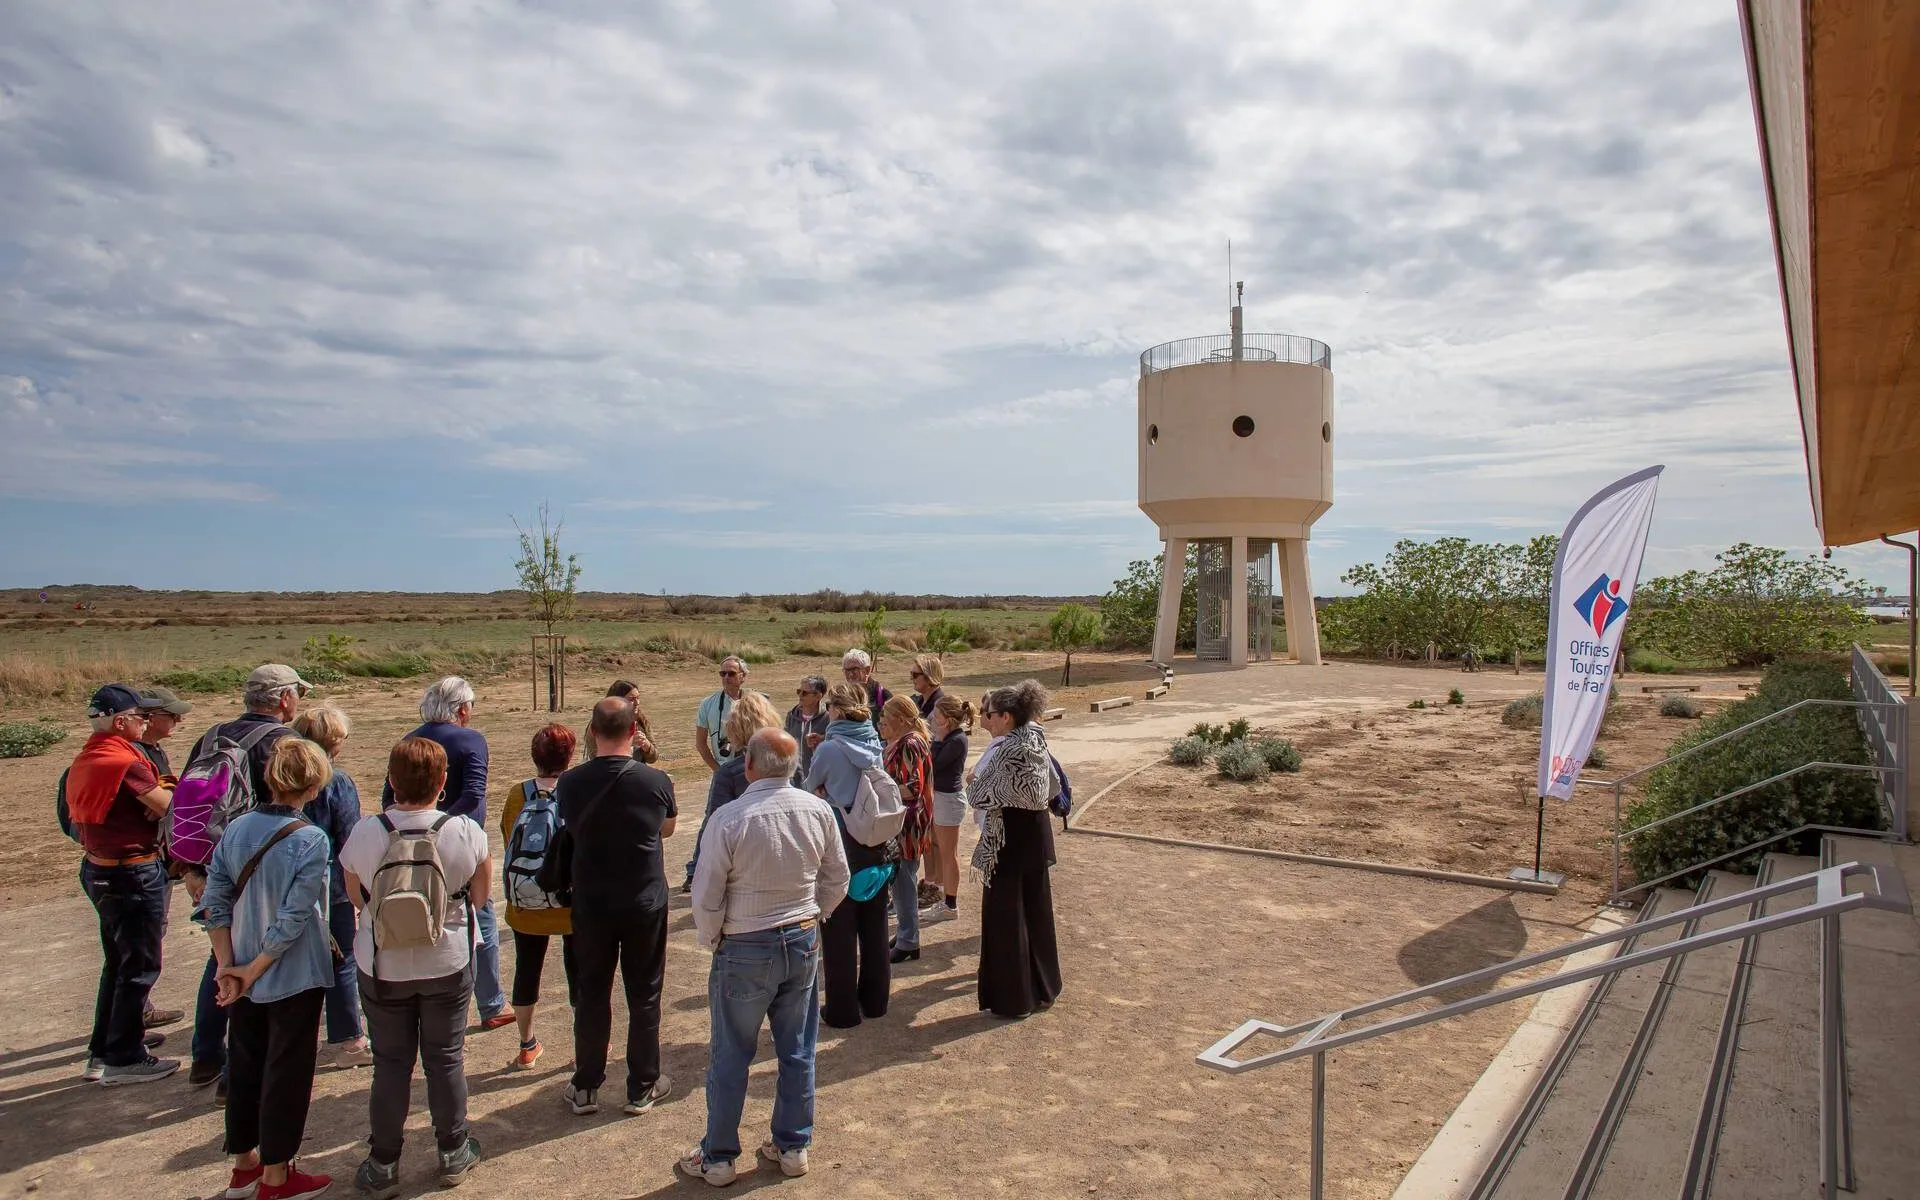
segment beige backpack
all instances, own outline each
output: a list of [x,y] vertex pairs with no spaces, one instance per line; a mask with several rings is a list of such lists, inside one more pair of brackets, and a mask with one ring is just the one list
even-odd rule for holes
[[375,960],[369,973],[378,981],[377,959],[379,951],[436,946],[443,934],[450,901],[466,901],[466,887],[450,894],[438,846],[438,835],[454,814],[445,814],[424,830],[401,830],[384,813],[377,818],[388,832],[388,846],[368,886],[368,910]]

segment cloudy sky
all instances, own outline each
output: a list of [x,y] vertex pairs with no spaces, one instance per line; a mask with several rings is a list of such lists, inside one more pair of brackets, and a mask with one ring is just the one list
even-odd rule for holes
[[[821,588],[1095,592],[1158,543],[1133,503],[1136,355],[1150,344],[1225,329],[1226,240],[1248,289],[1248,327],[1316,336],[1335,350],[1337,499],[1312,543],[1317,590],[1405,535],[1517,539],[1559,526],[1593,486],[1652,461],[1668,464],[1648,571],[1699,565],[1737,539],[1812,549],[1813,532],[1734,5],[1724,2],[1200,3],[632,3],[627,0],[146,1],[9,0],[0,19],[0,585],[116,581],[157,587],[483,589],[510,584],[511,520],[550,498],[597,589],[725,592]],[[1902,559],[1843,551],[1872,580],[1898,584]]]

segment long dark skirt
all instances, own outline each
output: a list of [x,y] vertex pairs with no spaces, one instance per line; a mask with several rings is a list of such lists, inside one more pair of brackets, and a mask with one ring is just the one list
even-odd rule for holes
[[994,870],[982,892],[980,962],[977,985],[979,1007],[1002,1017],[1020,1017],[1048,1008],[1062,991],[1049,878],[1055,852],[1049,814],[1042,810],[1003,810],[1006,838]]

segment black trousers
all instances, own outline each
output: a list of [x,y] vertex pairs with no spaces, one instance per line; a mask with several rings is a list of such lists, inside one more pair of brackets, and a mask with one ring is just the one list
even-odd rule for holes
[[264,1164],[291,1162],[302,1141],[311,1099],[325,989],[316,987],[264,1005],[243,997],[228,1009],[228,1102],[225,1110],[226,1154],[241,1154],[257,1149]]
[[1048,869],[1044,864],[1031,864],[1022,869],[998,868],[982,893],[980,960],[977,982],[979,1008],[1003,1017],[1019,1017],[1050,1006],[1062,991]]
[[97,912],[103,957],[88,1055],[112,1066],[128,1066],[145,1060],[143,1017],[151,988],[159,976],[168,893],[164,866],[159,862],[107,868],[83,860],[80,875],[82,886]]
[[[515,973],[509,1002],[516,1007],[535,1004],[540,1001],[542,976],[551,936],[517,932],[513,933]],[[578,1003],[577,966],[574,935],[564,934],[560,936],[562,964],[567,988],[567,1001],[571,1006]]]
[[575,1068],[573,1087],[590,1091],[604,1085],[611,1032],[611,992],[616,967],[621,975],[629,1012],[627,1047],[628,1099],[638,1099],[651,1089],[660,1076],[660,1027],[668,912],[664,909],[617,916],[573,911],[577,998],[574,1020]]
[[877,1019],[887,1014],[890,985],[887,902],[888,888],[884,888],[864,903],[846,897],[822,926],[822,963],[824,1000],[821,1021],[835,1028],[848,1028],[859,1025],[863,1018]]
[[369,1095],[370,1152],[381,1164],[398,1162],[404,1144],[404,1126],[410,1110],[411,1085],[416,1058],[422,1066],[438,1150],[445,1152],[459,1149],[467,1141],[468,1086],[464,1068],[464,1041],[469,1001],[473,990],[471,971],[465,970],[434,980],[377,981],[362,973],[358,981],[362,1010],[374,1057],[372,1086]]

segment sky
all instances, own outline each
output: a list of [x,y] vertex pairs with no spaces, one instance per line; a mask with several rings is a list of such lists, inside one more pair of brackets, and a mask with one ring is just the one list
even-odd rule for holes
[[[1330,343],[1336,380],[1335,501],[1309,546],[1317,592],[1406,536],[1517,540],[1553,530],[1601,483],[1656,461],[1667,465],[1644,573],[1702,567],[1737,540],[1817,551],[1736,14],[1731,3],[1589,2],[1087,3],[535,0],[197,2],[9,0],[0,19],[0,587],[83,582],[259,590],[484,590],[512,585],[513,529],[549,501],[593,590],[735,593],[841,588],[964,593],[1097,593],[1159,543],[1135,502],[1137,355],[1155,343],[1226,330],[1229,239],[1251,330],[1299,333]],[[1902,591],[1903,554],[1841,549],[1834,561]]]

